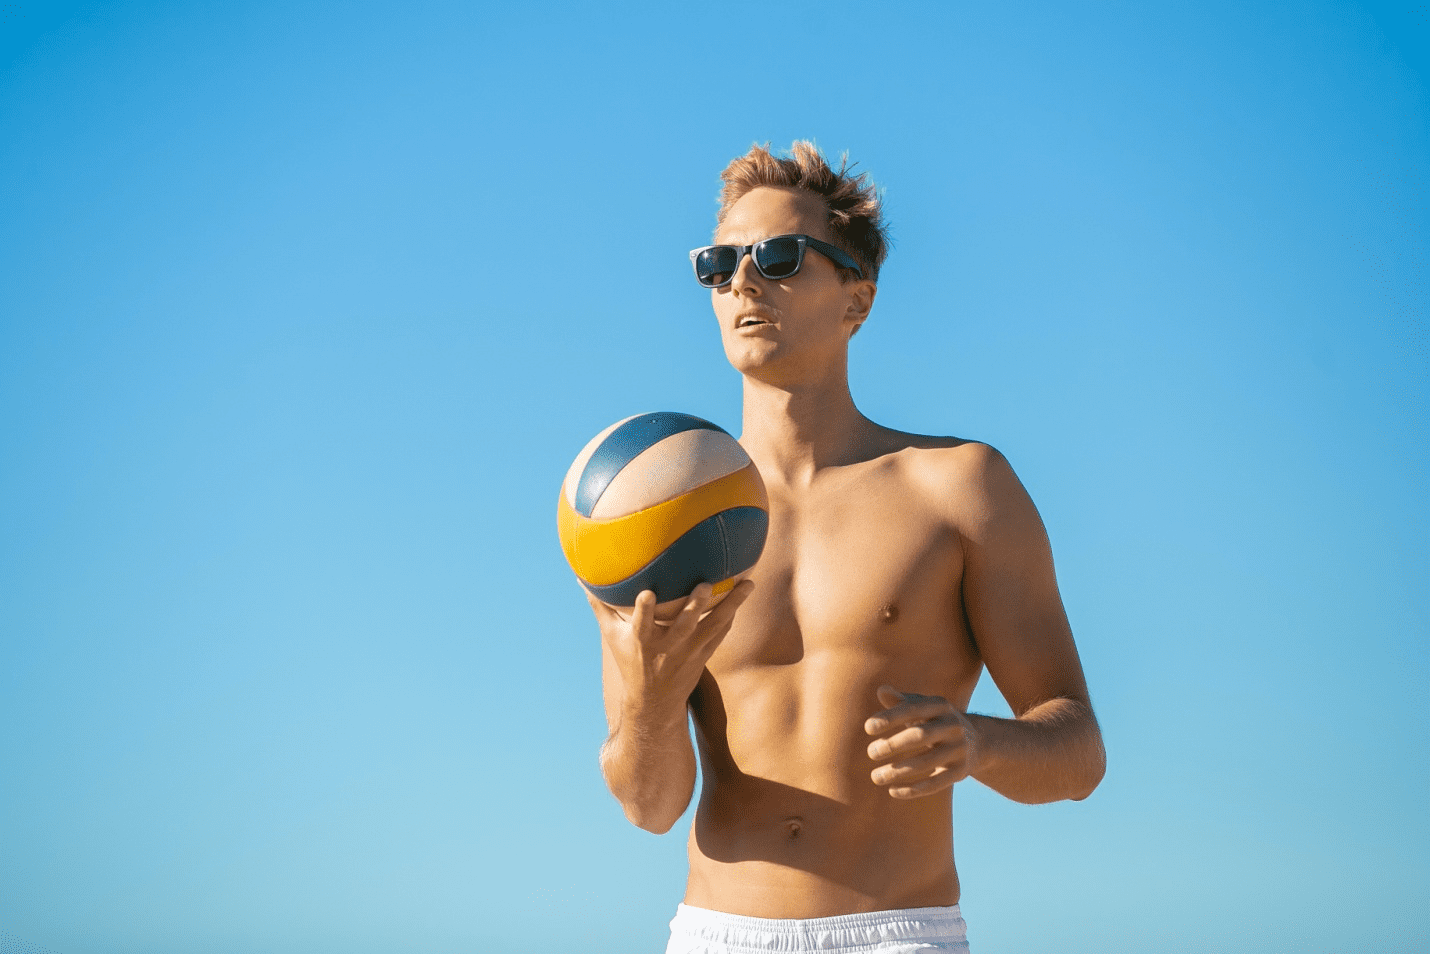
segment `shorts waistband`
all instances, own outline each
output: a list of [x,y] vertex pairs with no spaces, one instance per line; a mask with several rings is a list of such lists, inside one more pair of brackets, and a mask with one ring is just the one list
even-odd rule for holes
[[966,940],[966,927],[958,905],[881,911],[807,919],[772,919],[735,915],[686,905],[681,903],[671,924],[672,933],[724,945],[729,951],[827,952],[855,952],[893,943],[946,943]]

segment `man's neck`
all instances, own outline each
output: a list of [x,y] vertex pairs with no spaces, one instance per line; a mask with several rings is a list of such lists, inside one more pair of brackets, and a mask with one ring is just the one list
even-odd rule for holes
[[821,469],[866,459],[880,428],[861,414],[853,402],[845,372],[828,375],[827,379],[796,384],[773,384],[745,377],[743,392],[743,431],[740,440],[757,464],[766,480],[790,486],[807,486]]

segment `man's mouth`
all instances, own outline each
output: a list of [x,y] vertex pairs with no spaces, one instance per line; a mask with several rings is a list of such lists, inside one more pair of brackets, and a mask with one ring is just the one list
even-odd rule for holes
[[769,319],[757,314],[746,314],[738,317],[737,322],[737,328],[740,328],[771,323]]

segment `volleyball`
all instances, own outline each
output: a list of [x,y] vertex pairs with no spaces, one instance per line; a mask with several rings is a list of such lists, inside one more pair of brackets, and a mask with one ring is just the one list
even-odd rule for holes
[[700,582],[712,583],[716,600],[728,592],[759,560],[768,531],[768,498],[758,470],[735,438],[712,422],[678,412],[654,412],[629,417],[602,430],[579,453],[565,477],[558,503],[558,532],[563,552],[582,585],[597,599],[617,609],[631,609],[642,590],[655,592],[658,618],[669,618]]

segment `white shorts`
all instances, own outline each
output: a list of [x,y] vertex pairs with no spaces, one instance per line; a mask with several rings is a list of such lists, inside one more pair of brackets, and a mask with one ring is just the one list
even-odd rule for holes
[[665,954],[758,954],[762,952],[840,952],[846,954],[913,954],[917,952],[953,952],[969,954],[964,921],[957,905],[874,912],[810,919],[768,919],[727,914],[681,904],[671,924],[671,938]]

